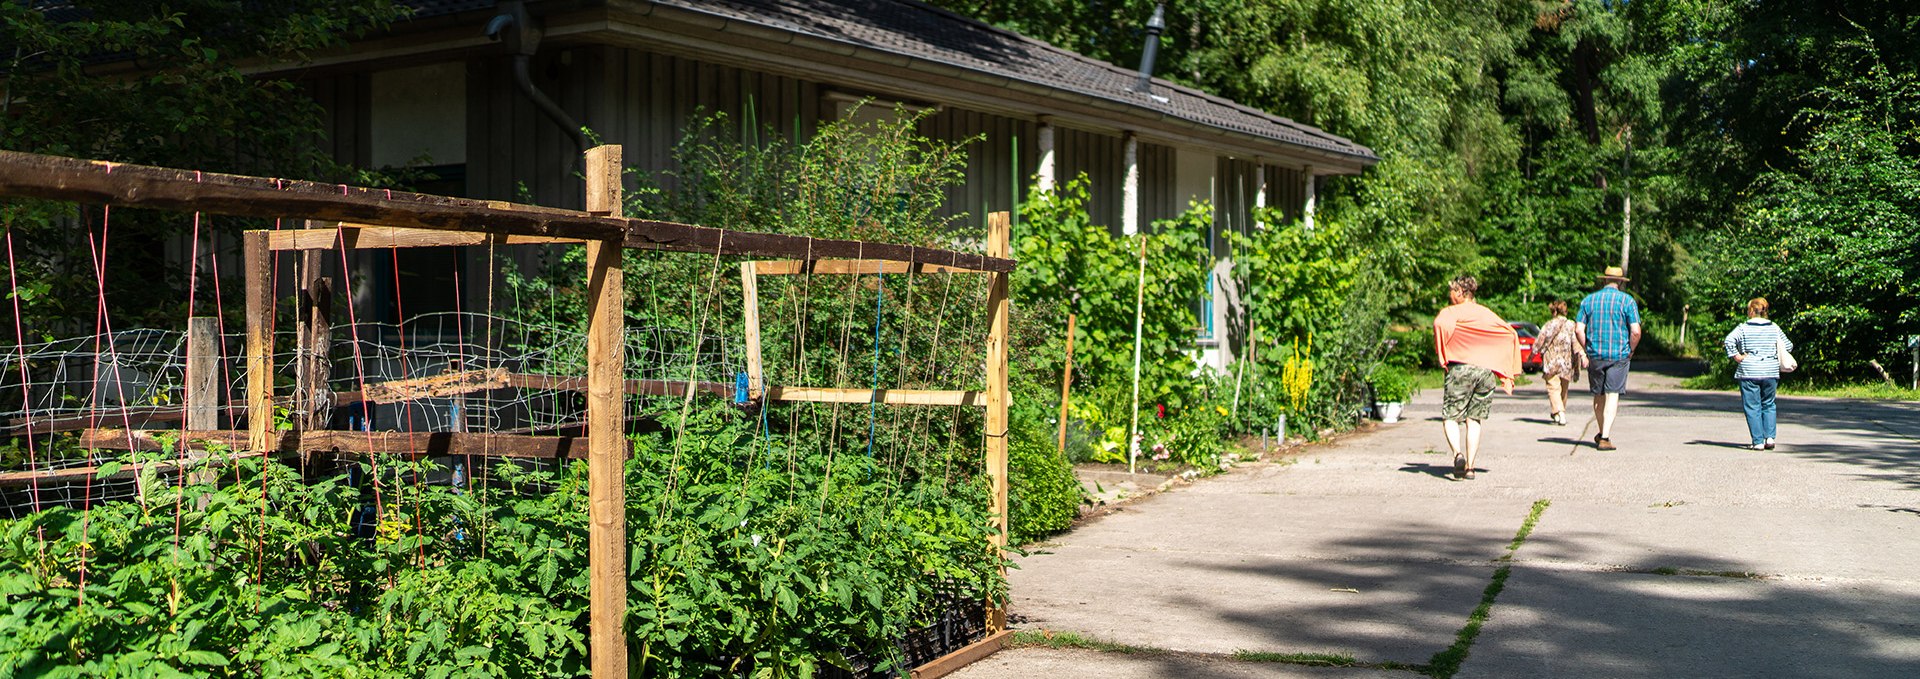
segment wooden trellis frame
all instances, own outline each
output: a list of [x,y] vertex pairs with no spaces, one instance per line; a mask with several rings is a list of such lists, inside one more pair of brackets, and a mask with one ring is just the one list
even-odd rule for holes
[[[763,395],[780,400],[982,406],[986,407],[985,466],[991,480],[995,554],[1006,544],[1009,279],[1012,268],[1007,213],[992,214],[986,256],[934,248],[744,232],[629,218],[621,215],[621,148],[602,145],[586,153],[586,211],[578,211],[270,178],[220,174],[0,151],[0,196],[226,215],[330,222],[330,228],[244,233],[242,244],[246,283],[247,431],[214,430],[218,402],[191,398],[184,409],[183,441],[218,441],[237,451],[231,457],[318,452],[586,457],[589,469],[590,661],[595,678],[612,679],[628,676],[625,636],[627,545],[624,518],[625,394],[723,390],[727,385],[623,379],[622,252],[625,248],[782,258],[783,262],[749,262],[742,270],[749,296],[756,294],[754,276],[799,273],[977,272],[992,275],[984,391],[834,390],[783,387]],[[586,391],[586,438],[452,432],[417,434],[313,431],[309,422],[292,432],[272,431],[272,256],[277,251],[444,246],[583,243],[588,249],[588,371],[584,379],[505,375],[474,378],[469,384],[515,383]],[[990,607],[987,638],[914,671],[916,677],[940,676],[998,649],[1007,636],[1003,611]],[[85,430],[83,440],[99,449],[158,448],[158,441],[135,430]],[[301,309],[303,347],[325,335],[327,311],[311,302],[322,279],[300,282],[309,304]],[[323,369],[301,361],[294,403],[314,398],[325,382],[310,373]],[[751,384],[760,386],[757,303],[748,305]],[[452,385],[423,383],[383,387],[447,391]]]
[[[740,263],[749,398],[756,400],[914,405],[980,406],[986,408],[985,462],[991,481],[990,511],[996,524],[992,540],[995,553],[1004,548],[1008,533],[1008,486],[1007,482],[1009,385],[1007,372],[1010,325],[1009,274],[947,265],[865,258],[758,261]],[[946,390],[872,389],[766,385],[759,318],[758,276],[769,275],[864,275],[886,273],[949,273],[991,275],[988,303],[990,322],[986,357],[986,382],[984,390]],[[928,673],[915,672],[916,676],[941,676],[997,650],[1007,635],[1003,608],[988,607],[988,640],[930,664]],[[988,214],[987,257],[1004,259],[1010,256],[1011,216],[1007,211]]]

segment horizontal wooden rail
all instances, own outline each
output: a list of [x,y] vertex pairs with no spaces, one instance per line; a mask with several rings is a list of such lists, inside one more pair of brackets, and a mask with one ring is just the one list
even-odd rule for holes
[[761,275],[836,274],[880,274],[923,273],[981,273],[977,270],[931,264],[870,260],[836,260],[786,260],[753,262],[755,273]]
[[156,406],[106,410],[86,414],[44,418],[15,418],[8,420],[5,435],[41,434],[58,432],[77,431],[102,425],[146,424],[156,422],[179,422],[185,418],[186,412],[183,406]]
[[[506,387],[568,391],[586,391],[588,381],[583,377],[570,377],[516,373],[509,373],[506,377]],[[689,381],[675,380],[628,379],[625,383],[625,392],[630,395],[663,396],[685,396]],[[694,391],[731,397],[735,389],[734,384],[726,383],[697,381],[692,383]]]
[[[488,433],[311,431],[278,433],[274,451],[283,454],[320,453],[383,454],[419,456],[463,455],[528,458],[586,458],[586,437],[494,434]],[[79,445],[86,449],[157,451],[165,449],[160,439],[163,435],[183,438],[197,445],[216,443],[234,449],[244,448],[248,442],[248,432],[244,430],[227,430],[183,432],[176,430],[131,430],[102,428],[83,431]]]
[[503,367],[484,370],[441,373],[427,377],[368,383],[363,390],[367,401],[378,404],[387,404],[420,399],[451,396],[479,391],[508,387],[508,373]]
[[487,233],[470,231],[444,231],[414,228],[377,226],[363,224],[341,223],[334,228],[269,231],[269,249],[273,251],[352,249],[380,249],[451,246],[561,244],[578,244],[585,241],[572,238]]
[[733,231],[675,223],[599,215],[579,211],[318,183],[112,163],[0,150],[0,195],[238,216],[306,219],[448,231],[622,242],[627,248],[802,259],[851,258],[933,264],[974,270],[1010,272],[1016,263],[1011,259],[914,246]]
[[899,405],[985,406],[986,402],[984,392],[972,391],[838,388],[775,386],[768,389],[768,400],[781,401],[840,403],[879,403]]
[[[38,483],[54,483],[80,481],[97,476],[103,467],[98,465],[57,469],[7,472],[0,473],[0,486],[17,486]],[[188,460],[167,460],[151,462],[123,464],[109,479],[133,475],[147,469],[153,469],[162,471],[204,464],[216,464],[238,459],[258,457],[261,453],[249,452],[236,452],[216,457],[201,457]]]
[[937,679],[951,674],[973,663],[981,660],[1001,650],[1011,641],[1012,631],[1002,629],[951,653],[912,670],[911,675],[912,679]]

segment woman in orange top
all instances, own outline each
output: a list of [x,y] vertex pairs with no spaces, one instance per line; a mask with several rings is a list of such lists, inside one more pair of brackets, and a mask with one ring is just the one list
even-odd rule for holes
[[1444,435],[1454,456],[1454,472],[1457,478],[1473,479],[1482,423],[1489,415],[1494,388],[1498,386],[1511,396],[1515,378],[1521,371],[1519,339],[1513,328],[1491,310],[1474,301],[1478,282],[1470,276],[1460,276],[1449,283],[1450,305],[1436,315],[1434,322],[1435,343],[1440,363],[1446,370],[1442,412]]

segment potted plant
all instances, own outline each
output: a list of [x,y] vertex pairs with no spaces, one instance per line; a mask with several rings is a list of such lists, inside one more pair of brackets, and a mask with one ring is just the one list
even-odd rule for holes
[[1369,380],[1373,387],[1377,413],[1384,423],[1398,423],[1402,408],[1413,393],[1413,379],[1404,369],[1389,365],[1381,365],[1374,370]]

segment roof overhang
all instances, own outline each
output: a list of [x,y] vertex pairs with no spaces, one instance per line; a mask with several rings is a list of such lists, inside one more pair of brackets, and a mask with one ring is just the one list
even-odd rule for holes
[[[1357,154],[1298,144],[1187,119],[1151,106],[1144,93],[1136,104],[855,42],[829,39],[763,22],[646,0],[560,0],[529,4],[545,22],[545,42],[554,47],[614,45],[819,82],[843,91],[854,90],[907,103],[947,106],[1108,134],[1131,135],[1145,142],[1188,148],[1321,174],[1357,174],[1378,160],[1362,146]],[[300,65],[257,65],[255,72],[364,70],[369,66],[467,58],[506,52],[480,34],[480,28],[495,11],[490,8],[397,23],[388,34],[314,57]],[[1178,87],[1156,79],[1155,89]]]

